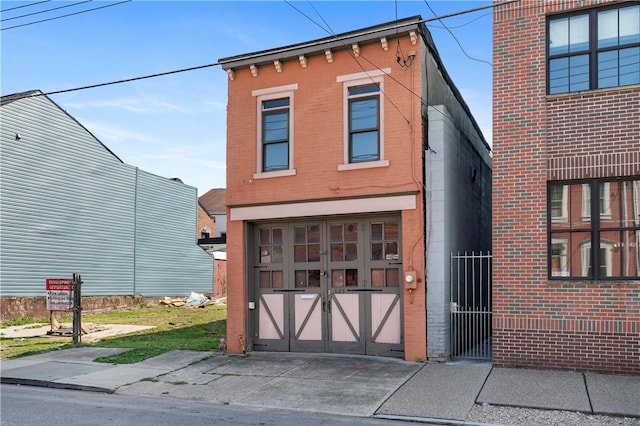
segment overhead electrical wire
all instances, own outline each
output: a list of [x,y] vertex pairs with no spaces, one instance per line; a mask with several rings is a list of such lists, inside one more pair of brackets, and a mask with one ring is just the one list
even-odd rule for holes
[[163,76],[196,70],[221,65],[218,63],[212,63],[210,64],[202,65],[193,67],[159,73],[143,76],[136,77],[114,81],[103,83],[101,83],[74,88],[54,91],[29,95],[24,97],[31,97],[47,95],[52,95],[76,91],[89,89],[135,81]]
[[123,0],[123,1],[85,10],[64,15],[62,15],[50,18],[18,25],[13,26],[0,29],[0,31],[3,31],[36,24],[50,21],[67,17],[89,12],[110,7],[116,6],[133,1],[131,0]]
[[1,22],[18,19],[27,17],[35,15],[49,12],[61,9],[75,6],[93,1],[91,0],[86,0],[82,1],[57,7],[44,10],[27,14],[16,16],[8,18],[2,19],[0,21]]
[[[89,85],[73,88],[27,95],[16,98],[43,96],[59,94],[107,86],[163,76],[217,66],[221,63],[212,63],[203,65],[159,73],[142,76],[107,82]],[[521,1],[519,0],[509,0],[502,2],[462,11],[439,17],[441,19],[446,18],[489,8],[493,8]],[[416,96],[420,96],[405,86],[391,75],[386,74],[393,80],[404,87]],[[430,18],[419,21],[412,21],[412,25],[418,22],[431,22],[439,18]],[[364,59],[377,69],[381,69],[376,65],[367,58],[361,55],[360,57]],[[125,3],[132,0],[126,0],[109,6]],[[318,26],[326,31],[327,30],[316,22],[312,20]]]
[[40,1],[24,5],[17,6],[1,10],[0,9],[0,13],[3,13],[9,11],[32,6],[43,3],[46,3],[52,0],[42,0],[44,1]]
[[424,0],[424,2],[429,9],[442,25],[446,29],[456,42],[463,53],[468,59],[479,62],[487,64],[492,67],[491,63],[485,60],[472,57],[466,52],[461,43],[450,28],[441,20],[433,9],[429,4],[427,0]]
[[[327,28],[325,28],[320,25],[314,20],[312,19],[297,8],[287,0],[283,1],[290,6],[324,30],[328,32],[331,36],[337,37],[337,36],[325,19],[321,15],[310,2],[308,2],[313,9],[320,18],[327,26]],[[404,115],[393,101],[389,97],[385,95],[385,98],[389,101],[405,120],[410,125],[410,120]],[[349,50],[351,56],[364,72],[368,75],[367,71],[353,55]],[[379,89],[384,95],[384,91],[380,88]],[[347,46],[343,41],[343,45]]]
[[[373,62],[364,55],[360,54],[359,58],[363,59],[371,65],[377,70],[384,72],[385,75],[419,99],[420,99],[421,103],[427,107],[431,106],[421,95],[416,93],[392,75],[386,72],[379,66]],[[284,0],[287,4],[297,11],[312,22],[335,37],[337,37],[330,28],[328,30],[307,15],[291,4],[288,0]],[[485,9],[492,7],[498,6],[503,4],[507,4],[519,1],[520,0],[510,0],[502,3],[484,6],[478,8],[470,9],[469,12]],[[442,17],[436,17],[410,22],[413,25],[418,22],[422,23],[442,19]],[[410,122],[393,102],[387,97],[385,98],[390,101],[395,108],[410,125]],[[437,109],[434,110],[447,119],[451,121],[451,118],[446,116],[444,113]],[[458,16],[466,11],[463,11],[447,15],[445,16]],[[355,57],[351,55],[356,62],[363,70],[366,73],[365,69]],[[343,45],[348,47],[343,41]],[[327,22],[321,17],[322,21]]]
[[[474,18],[469,21],[459,25],[453,26],[449,26],[450,29],[454,29],[461,28],[487,16],[491,15],[491,12],[489,12],[478,16]],[[444,26],[441,26],[430,24],[429,23],[428,27],[440,28],[444,28]]]

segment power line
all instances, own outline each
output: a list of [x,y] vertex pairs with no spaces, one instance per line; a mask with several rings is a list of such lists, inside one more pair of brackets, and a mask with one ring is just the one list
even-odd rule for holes
[[[428,107],[431,106],[420,94],[415,93],[415,92],[389,73],[385,72],[382,68],[370,60],[364,55],[360,54],[359,57],[365,60],[376,69],[383,72],[388,77],[420,100],[422,104]],[[430,18],[417,21],[412,21],[411,25],[415,25],[417,23],[425,23],[430,21],[442,19],[443,17],[456,16],[466,13],[474,12],[480,10],[491,8],[519,1],[521,0],[509,0],[502,3],[494,4],[458,12],[440,17]],[[284,0],[285,2],[312,22],[335,37],[338,37],[333,32],[326,29],[319,24],[287,1],[289,0]],[[410,122],[393,102],[387,97],[386,98],[405,119],[409,124]],[[365,73],[367,72],[357,59],[351,54],[352,57]],[[452,120],[436,108],[435,110],[444,117],[450,120]],[[345,43],[341,42],[347,47]],[[324,19],[321,17],[325,23]]]
[[54,20],[84,13],[106,8],[119,5],[129,2],[133,0],[125,0],[119,2],[107,5],[85,10],[69,14],[63,15],[42,20],[13,26],[0,29],[2,31],[22,27],[40,23]]
[[32,6],[39,4],[44,3],[51,1],[52,0],[43,0],[45,1],[40,1],[33,3],[18,6],[6,9],[0,10],[0,13],[4,13],[5,12],[22,8]]
[[[474,18],[469,21],[459,25],[453,26],[449,26],[450,29],[454,29],[461,28],[487,16],[491,15],[491,12],[487,12]],[[429,27],[438,28],[444,28],[444,26],[440,26],[431,24],[427,26]]]
[[[410,120],[403,114],[397,106],[384,92],[380,87],[380,90],[388,101],[389,101],[398,112],[405,120],[410,125]],[[308,2],[324,23],[327,25],[328,31],[332,36],[337,37],[337,36],[325,19],[321,15],[310,2]],[[368,76],[368,74],[365,69],[351,52],[349,49],[348,51],[353,59]],[[285,4],[286,3],[292,7],[297,10],[289,1],[285,0]],[[341,43],[348,48],[347,44],[343,42]],[[303,15],[309,19],[308,15],[303,14]],[[318,25],[315,21],[311,21]]]
[[[28,95],[23,97],[48,95],[52,95],[77,91],[106,86],[118,84],[157,77],[179,73],[201,69],[220,65],[220,63],[213,63],[204,65],[170,71],[148,75],[90,85],[68,89],[54,91],[32,95]],[[453,16],[457,16],[465,13],[469,13],[484,9],[497,7],[520,1],[521,0],[508,0],[503,2],[458,12],[440,17],[440,19]],[[412,91],[390,74],[385,74],[416,96],[421,98],[421,96]],[[412,24],[419,22],[428,22],[436,20],[438,18],[431,18],[418,21],[413,21]],[[365,57],[360,55],[364,59],[377,69],[381,68]],[[301,13],[325,31],[326,29],[303,13]],[[127,0],[112,5],[124,3],[132,0]]]
[[492,68],[492,64],[488,61],[472,57],[466,52],[459,40],[455,35],[451,29],[441,20],[433,9],[426,0],[423,1],[429,9],[438,20],[454,39],[465,56],[471,60],[487,64]]
[[53,8],[40,11],[22,15],[17,16],[0,20],[0,22],[23,18],[26,17],[44,13],[65,8],[71,7],[93,1],[91,0],[85,0],[78,2],[74,3]]
[[31,97],[47,95],[52,95],[83,90],[117,84],[152,78],[196,70],[221,65],[218,63],[212,63],[210,64],[202,65],[193,67],[159,73],[143,76],[136,77],[114,81],[73,88],[30,95],[24,97]]

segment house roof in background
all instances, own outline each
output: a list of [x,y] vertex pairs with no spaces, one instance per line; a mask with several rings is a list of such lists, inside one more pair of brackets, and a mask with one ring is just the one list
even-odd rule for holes
[[226,188],[215,188],[210,190],[198,198],[200,205],[210,214],[226,214]]

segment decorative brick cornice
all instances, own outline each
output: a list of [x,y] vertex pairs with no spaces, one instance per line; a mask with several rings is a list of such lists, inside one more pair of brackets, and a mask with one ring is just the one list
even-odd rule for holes
[[606,153],[593,155],[550,158],[547,161],[547,180],[567,180],[629,176],[640,175],[640,152],[624,152],[622,153]]

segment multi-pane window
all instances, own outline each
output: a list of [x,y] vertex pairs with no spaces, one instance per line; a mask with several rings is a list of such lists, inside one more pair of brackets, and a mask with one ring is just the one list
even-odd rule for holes
[[258,260],[260,264],[266,268],[260,272],[259,277],[259,282],[260,288],[283,288],[283,235],[284,229],[281,227],[264,227],[259,230]]
[[396,265],[400,262],[399,242],[400,234],[399,223],[394,221],[387,221],[383,222],[375,222],[370,224],[370,259],[375,266],[371,268],[371,287],[399,287],[400,283],[400,271]]
[[595,9],[568,16],[550,18],[548,22],[547,47],[547,62],[548,93],[553,94],[636,84],[640,84],[640,4],[625,3],[615,8]]
[[290,102],[289,98],[262,101],[262,171],[265,172],[281,170],[285,170],[289,168],[289,138]]
[[380,88],[379,84],[368,84],[360,86],[353,86],[348,88],[349,117],[349,163],[371,161],[375,161],[380,159]]
[[295,273],[295,287],[320,287],[320,225],[301,225],[294,227],[294,251]]
[[332,268],[331,275],[331,283],[332,287],[357,287],[359,283],[358,280],[358,270],[357,265],[353,263],[358,261],[358,223],[336,223],[330,225],[330,259],[332,263],[340,268]]
[[593,280],[614,279],[640,279],[640,178],[614,181],[604,181],[600,180],[572,183],[550,183],[548,191],[549,278]]

